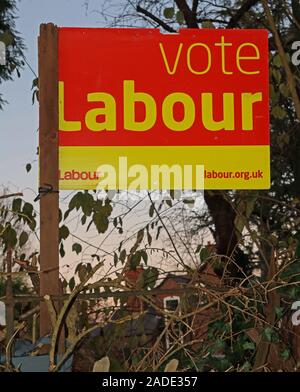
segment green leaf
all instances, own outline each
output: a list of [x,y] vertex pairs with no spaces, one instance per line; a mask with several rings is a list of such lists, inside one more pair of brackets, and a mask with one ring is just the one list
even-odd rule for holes
[[59,252],[61,257],[63,258],[65,256],[65,252],[63,243],[60,244]]
[[149,287],[151,290],[155,286],[159,273],[158,269],[153,267],[150,267],[144,271],[142,275],[143,275],[144,285],[145,288]]
[[11,32],[10,30],[7,30],[0,34],[0,41],[2,41],[7,47],[13,45],[15,41],[14,36]]
[[277,105],[272,109],[271,114],[272,116],[276,118],[281,120],[285,118],[287,114],[285,110],[278,105]]
[[72,277],[69,282],[69,287],[72,292],[75,287],[75,279],[76,278]]
[[92,195],[88,193],[85,193],[80,196],[81,203],[81,207],[83,212],[86,216],[90,216],[93,210],[94,203],[95,203],[94,199]]
[[117,217],[116,216],[113,220],[113,223],[114,227],[117,227],[118,223]]
[[93,370],[93,372],[109,372],[110,368],[110,361],[108,356],[105,356],[100,360],[94,363]]
[[289,348],[285,348],[280,354],[280,357],[284,360],[288,360],[291,356],[291,352]]
[[80,252],[81,254],[82,248],[81,244],[77,243],[74,243],[72,246],[72,251],[76,252],[77,256]]
[[33,91],[32,96],[32,103],[34,106],[35,101],[39,101],[39,92],[37,89]]
[[21,247],[25,245],[28,240],[29,237],[27,233],[23,231],[20,236],[19,239],[19,246]]
[[130,263],[130,269],[137,269],[135,268],[139,265],[141,258],[141,252],[139,251],[134,254],[130,256],[129,265]]
[[272,335],[273,331],[272,328],[268,327],[266,327],[263,331],[262,335],[265,339],[266,340],[270,342],[272,341]]
[[252,366],[250,362],[246,361],[243,366],[242,365],[241,371],[246,372],[250,372],[252,368]]
[[7,224],[3,233],[2,236],[3,241],[5,245],[5,249],[10,248],[14,248],[16,245],[18,241],[17,240],[17,236],[16,231],[12,228],[10,224]]
[[60,242],[62,240],[66,240],[68,237],[70,233],[68,227],[64,225],[59,228],[59,238]]
[[172,200],[168,199],[165,201],[168,206],[171,207],[172,207]]
[[96,212],[100,212],[107,217],[111,215],[112,209],[112,208],[110,200],[105,200],[105,204],[103,206],[103,202],[100,200],[96,200],[94,203],[94,211]]
[[212,354],[214,354],[225,349],[226,345],[226,343],[222,340],[220,338],[216,340],[214,344],[210,347],[208,351]]
[[201,262],[204,262],[207,258],[211,256],[212,250],[207,247],[203,247],[201,250],[199,255],[200,257]]
[[126,256],[126,251],[127,250],[123,249],[120,254],[120,258],[119,256],[121,262],[124,263]]
[[142,229],[138,231],[137,236],[136,242],[135,245],[139,245],[142,241],[144,236],[144,229]]
[[96,258],[98,262],[99,260],[100,262],[100,256],[96,254],[92,254],[91,256],[92,258]]
[[142,250],[141,253],[142,259],[143,259],[145,264],[147,265],[148,260],[148,256],[146,251],[144,250]]
[[284,310],[286,310],[282,307],[276,307],[274,308],[276,316],[280,319],[282,318],[284,314]]
[[215,29],[215,27],[212,21],[206,21],[202,22],[202,28]]
[[33,214],[33,208],[32,204],[26,202],[23,207],[22,213],[28,217],[29,218],[31,218]]
[[18,198],[16,199],[14,199],[12,203],[12,211],[15,212],[20,212],[22,203],[22,199]]
[[290,90],[288,84],[284,83],[281,83],[279,87],[279,90],[281,94],[285,97],[289,97],[290,95]]
[[164,9],[163,13],[164,17],[168,19],[172,19],[174,16],[175,12],[174,7],[168,7]]
[[276,67],[280,68],[282,65],[281,59],[279,54],[276,54],[273,58],[273,63]]
[[171,359],[173,360],[169,361],[165,367],[164,372],[176,372],[179,364],[179,361],[176,359]]
[[75,270],[75,274],[78,273],[79,270],[82,265],[82,263],[80,263],[76,266]]
[[65,211],[64,215],[64,219],[65,221],[68,217],[71,211],[71,209],[70,211],[69,209]]
[[83,282],[85,279],[88,273],[87,268],[85,265],[80,265],[79,269],[78,270],[78,275],[81,282]]
[[117,266],[119,260],[118,256],[116,252],[114,252],[114,265],[116,268],[116,264]]
[[184,198],[183,203],[187,205],[188,207],[193,208],[193,207],[195,203],[195,199],[188,198],[190,199],[185,199]]
[[32,167],[32,166],[29,162],[26,166],[26,169],[27,173],[30,172],[30,171]]
[[276,343],[280,342],[280,338],[277,332],[270,327],[267,327],[262,331],[262,335],[263,339],[269,342],[273,342]]
[[34,88],[38,88],[38,78],[35,78],[32,82],[32,89],[31,87],[32,91]]
[[149,216],[152,217],[153,217],[155,209],[154,206],[154,204],[151,204],[149,211]]
[[69,203],[69,207],[68,207],[71,212],[72,210],[75,209],[78,211],[81,206],[83,194],[82,192],[77,192],[70,201]]
[[106,215],[102,212],[95,212],[93,215],[93,221],[98,231],[98,233],[105,233],[109,225],[109,221]]
[[152,237],[150,233],[149,232],[148,230],[147,233],[147,240],[150,247],[152,243]]
[[247,193],[243,192],[237,197],[236,204],[237,215],[234,221],[234,224],[238,234],[242,235],[243,230],[253,211],[257,198],[257,194],[256,196],[255,192]]
[[163,227],[164,226],[159,226],[157,230],[156,239],[157,240],[159,238],[160,232]]
[[176,14],[176,22],[177,20],[178,24],[183,25],[184,21],[184,16],[182,12],[181,11],[177,11]]
[[274,77],[277,83],[280,83],[282,75],[281,74],[280,70],[276,68],[273,68],[272,73],[272,74]]
[[255,344],[252,342],[245,342],[242,347],[243,347],[244,350],[254,350],[255,348]]
[[28,225],[31,230],[34,231],[36,227],[36,221],[32,216],[30,222],[28,222]]

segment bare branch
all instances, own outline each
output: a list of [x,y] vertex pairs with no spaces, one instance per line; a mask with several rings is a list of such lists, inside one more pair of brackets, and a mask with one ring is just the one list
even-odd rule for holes
[[0,199],[6,199],[12,197],[20,196],[21,198],[23,195],[23,193],[12,193],[14,194],[9,194],[0,196]]
[[193,0],[192,11],[195,15],[196,14],[198,9],[199,1],[200,0]]
[[199,23],[205,22],[209,22],[223,24],[227,24],[227,22],[221,19],[215,18],[197,18],[197,22],[201,22]]
[[227,28],[232,28],[237,26],[239,21],[244,15],[247,12],[255,5],[260,1],[258,0],[246,0],[239,9],[236,13],[230,20],[227,26]]
[[174,29],[156,16],[147,10],[143,8],[138,5],[136,8],[137,12],[142,14],[149,18],[155,22],[167,31],[172,33],[176,33],[176,30]]
[[176,4],[179,9],[183,14],[188,28],[199,28],[197,20],[196,15],[189,7],[186,1],[187,0],[175,0]]

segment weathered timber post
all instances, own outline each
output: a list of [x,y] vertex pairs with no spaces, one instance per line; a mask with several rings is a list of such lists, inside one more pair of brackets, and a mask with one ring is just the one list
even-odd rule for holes
[[[39,48],[39,144],[40,177],[39,181],[40,187],[40,272],[40,294],[43,298],[46,294],[51,295],[60,295],[59,282],[59,196],[57,191],[59,186],[58,173],[59,158],[58,157],[58,34],[57,27],[50,23],[40,25]],[[43,336],[51,332],[51,323],[47,308],[45,303],[41,303],[40,318],[40,335]],[[43,192],[43,188],[48,189],[48,192]]]
[[6,280],[6,294],[5,307],[6,329],[6,345],[9,342],[14,332],[14,301],[13,294],[12,271],[12,251],[10,247],[7,251],[6,264],[7,279]]

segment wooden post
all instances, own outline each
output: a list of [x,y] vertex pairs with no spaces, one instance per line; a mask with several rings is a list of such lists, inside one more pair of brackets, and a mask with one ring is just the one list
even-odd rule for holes
[[[39,114],[39,144],[40,176],[40,187],[47,187],[50,185],[54,191],[58,191],[59,184],[58,175],[58,91],[58,36],[57,27],[50,23],[40,25],[39,48],[39,101],[40,105]],[[40,296],[60,294],[59,285],[59,196],[57,192],[41,193],[40,204],[40,266],[41,270],[40,279]],[[40,335],[43,336],[51,332],[51,323],[47,308],[44,302],[42,302],[40,313]]]
[[7,345],[13,335],[14,331],[14,302],[13,293],[12,274],[11,276],[12,270],[12,250],[9,248],[7,252],[6,265],[7,278],[6,283],[6,298],[5,307],[6,329],[6,343]]

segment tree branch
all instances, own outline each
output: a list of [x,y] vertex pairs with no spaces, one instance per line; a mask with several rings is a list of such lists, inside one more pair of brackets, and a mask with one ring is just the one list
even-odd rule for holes
[[196,15],[189,7],[186,1],[187,0],[175,0],[176,4],[179,9],[183,14],[188,28],[199,28],[199,26],[197,20]]
[[193,14],[196,14],[197,12],[198,7],[199,3],[199,0],[193,0],[192,10]]
[[199,23],[205,22],[209,22],[223,24],[227,24],[227,22],[221,19],[215,18],[197,18],[197,22],[201,22]]
[[9,194],[0,196],[0,199],[6,199],[11,197],[20,196],[22,197],[23,195],[23,193],[16,193],[12,194]]
[[231,28],[236,27],[239,21],[244,15],[247,12],[255,5],[260,1],[258,0],[245,0],[245,1],[236,13],[230,20],[227,26],[227,28]]
[[176,33],[176,30],[157,17],[147,10],[143,8],[138,5],[136,8],[137,12],[142,14],[149,18],[155,22],[167,31],[172,33]]

